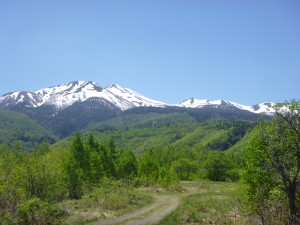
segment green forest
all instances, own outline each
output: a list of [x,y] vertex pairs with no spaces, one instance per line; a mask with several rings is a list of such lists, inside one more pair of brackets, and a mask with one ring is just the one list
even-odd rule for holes
[[156,224],[284,224],[295,225],[300,223],[300,105],[295,100],[276,107],[277,112],[272,119],[263,117],[254,121],[213,121],[197,122],[190,114],[180,113],[161,114],[153,113],[124,115],[102,122],[92,123],[68,137],[60,139],[24,114],[4,110],[0,110],[0,224],[93,224],[118,217],[137,210],[155,202],[155,194],[179,199],[178,207]]

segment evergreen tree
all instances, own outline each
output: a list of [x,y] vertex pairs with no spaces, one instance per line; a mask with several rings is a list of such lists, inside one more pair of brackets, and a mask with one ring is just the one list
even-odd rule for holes
[[112,159],[112,160],[116,161],[118,157],[118,153],[116,149],[115,138],[112,136],[111,136],[108,143],[108,147],[110,156]]
[[79,167],[83,169],[88,165],[88,156],[86,150],[85,152],[84,144],[82,138],[82,137],[79,131],[75,134],[75,135],[71,143],[71,154],[74,158]]
[[158,179],[159,175],[159,165],[158,161],[155,156],[152,150],[150,150],[147,152],[139,158],[138,163],[138,173],[141,178],[145,178],[146,180],[146,185],[149,185],[151,180],[152,181],[154,182]]
[[88,156],[89,162],[89,167],[87,171],[85,176],[86,176],[90,184],[91,184],[95,185],[100,183],[102,177],[104,177],[105,173],[103,165],[103,157],[101,153],[100,146],[99,142],[95,139],[93,135],[91,133],[88,135],[88,139],[86,145],[86,151]]
[[77,132],[72,141],[70,147],[71,149],[69,158],[65,161],[66,181],[69,193],[70,198],[77,199],[81,198],[83,194],[83,190],[84,178],[83,173],[87,170],[88,166],[88,161],[87,156],[82,139],[80,132]]
[[83,193],[83,175],[82,168],[79,167],[77,162],[75,158],[72,156],[70,156],[65,163],[66,178],[66,182],[69,194],[69,197],[72,199],[79,199],[82,197]]
[[123,178],[128,180],[131,179],[137,175],[138,167],[136,158],[132,151],[129,151],[125,152],[121,155],[119,160],[118,163],[118,176],[119,178]]
[[101,165],[102,163],[105,174],[106,177],[116,177],[116,169],[115,164],[110,154],[109,155],[109,150],[107,146],[104,144],[100,144],[98,148],[98,152],[100,155],[101,161]]

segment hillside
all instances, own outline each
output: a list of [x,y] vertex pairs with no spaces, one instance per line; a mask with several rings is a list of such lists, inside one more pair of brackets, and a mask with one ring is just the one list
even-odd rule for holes
[[255,124],[254,122],[240,121],[211,121],[199,123],[190,115],[186,113],[161,114],[151,113],[146,114],[125,115],[103,122],[90,124],[85,131],[90,131],[96,136],[99,141],[108,142],[112,136],[114,137],[117,147],[121,149],[130,149],[139,155],[148,150],[151,149],[163,148],[170,145],[176,149],[186,149],[191,151],[194,149],[204,148],[210,150],[226,151],[234,147],[252,129]]
[[37,144],[44,141],[48,141],[52,143],[56,141],[56,137],[32,119],[30,119],[27,115],[17,112],[9,110],[0,110],[0,144],[6,144],[11,145],[17,141],[21,142],[23,146],[22,147],[23,150],[28,150]]

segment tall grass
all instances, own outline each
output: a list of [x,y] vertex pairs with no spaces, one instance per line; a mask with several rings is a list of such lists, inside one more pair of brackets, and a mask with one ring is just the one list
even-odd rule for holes
[[183,183],[183,188],[186,188],[187,194],[182,199],[182,201],[178,209],[159,223],[160,225],[179,224],[216,224],[220,225],[247,224],[251,224],[246,216],[243,215],[239,207],[241,201],[243,197],[241,185],[237,183],[215,182],[199,181],[201,182],[191,182]]
[[121,181],[117,181],[109,179],[104,179],[100,186],[94,188],[90,194],[78,200],[66,200],[58,204],[58,207],[64,210],[69,214],[66,224],[73,224],[77,225],[82,224],[88,224],[96,221],[108,219],[113,219],[119,216],[128,212],[133,211],[151,202],[152,200],[149,196],[142,193],[138,191],[131,186],[125,185]]

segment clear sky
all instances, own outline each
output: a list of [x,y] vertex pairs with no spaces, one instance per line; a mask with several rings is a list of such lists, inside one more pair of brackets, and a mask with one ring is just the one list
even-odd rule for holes
[[280,102],[293,99],[300,99],[300,0],[146,0],[89,0],[85,1],[81,0],[0,0],[0,95],[11,91],[24,90],[34,90],[78,80],[94,81],[103,87],[113,83],[132,89],[150,98],[169,103],[178,103],[190,97],[214,100],[221,99],[233,101],[245,105],[251,105],[262,102]]

